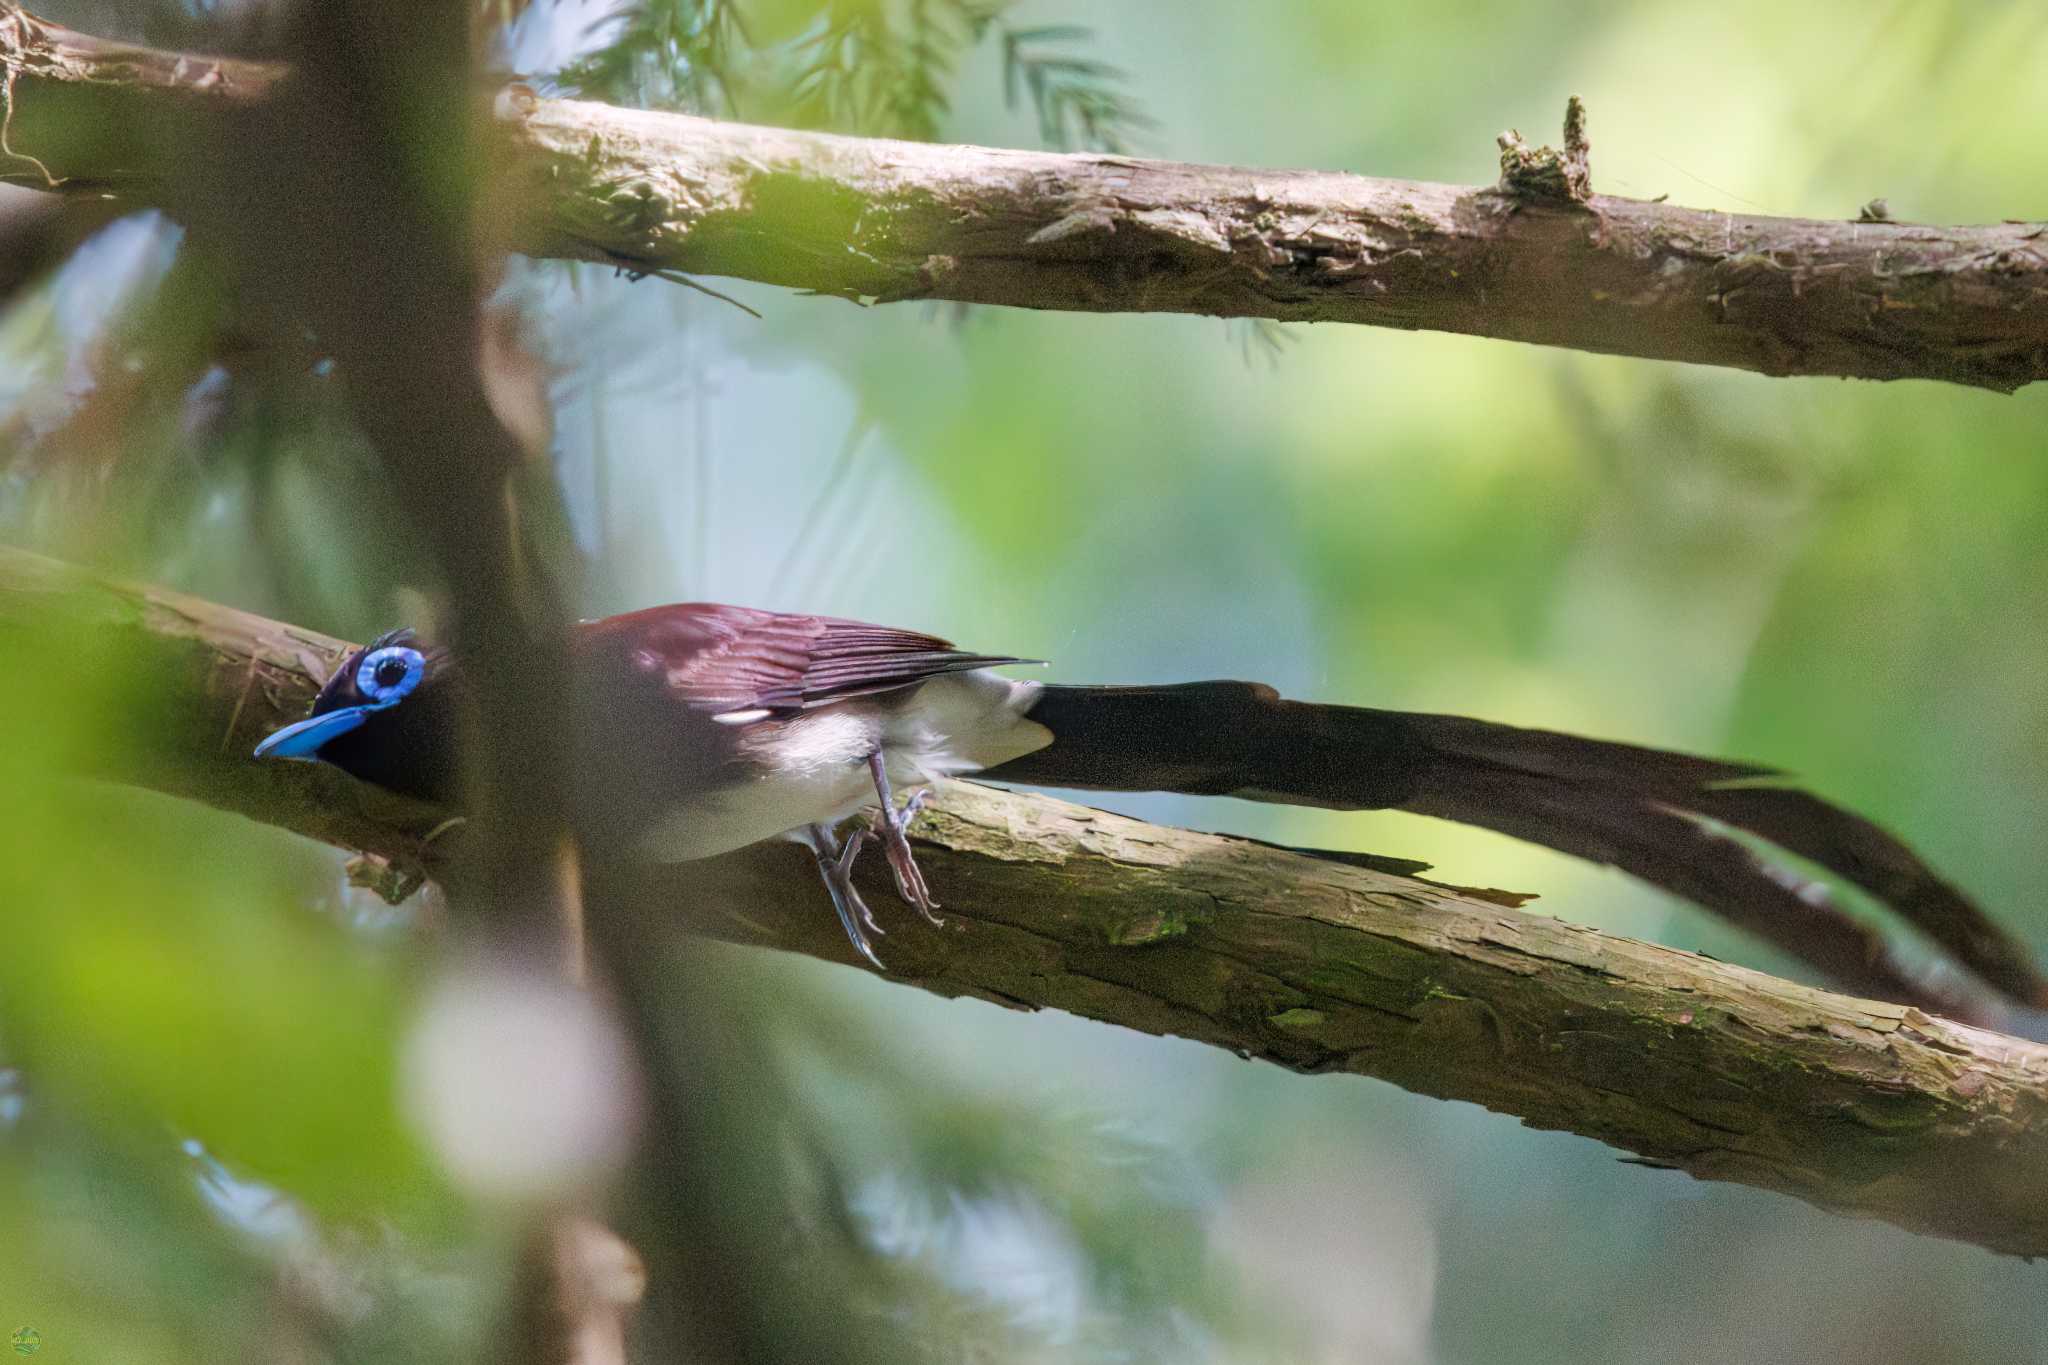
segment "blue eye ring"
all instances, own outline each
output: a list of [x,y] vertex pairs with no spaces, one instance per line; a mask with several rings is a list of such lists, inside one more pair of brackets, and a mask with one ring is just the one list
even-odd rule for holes
[[364,656],[356,671],[354,682],[357,690],[371,707],[382,708],[398,704],[418,686],[424,675],[425,659],[420,651],[404,646],[389,646],[373,650]]

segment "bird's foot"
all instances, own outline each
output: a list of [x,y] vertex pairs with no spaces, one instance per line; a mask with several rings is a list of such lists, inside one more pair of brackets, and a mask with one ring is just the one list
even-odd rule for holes
[[896,808],[882,753],[878,751],[869,757],[869,766],[876,788],[879,804],[874,833],[882,843],[900,896],[933,926],[942,926],[945,921],[935,912],[940,908],[914,858],[907,835],[909,825],[929,797],[929,788],[922,788],[912,794],[900,809]]
[[887,970],[876,954],[868,935],[884,935],[883,931],[853,885],[851,875],[856,858],[870,835],[866,830],[851,830],[842,842],[829,825],[815,824],[807,827],[804,840],[812,850],[819,871],[849,940],[858,952],[879,971]]
[[458,816],[444,820],[423,836],[411,854],[386,857],[359,853],[345,864],[345,874],[350,886],[374,891],[387,905],[395,907],[405,902],[422,888],[431,877],[429,862],[431,846],[445,835],[466,825],[466,818]]

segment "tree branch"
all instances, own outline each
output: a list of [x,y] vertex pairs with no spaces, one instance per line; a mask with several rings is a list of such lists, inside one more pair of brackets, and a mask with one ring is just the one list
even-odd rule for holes
[[[1163,828],[1047,799],[954,783],[920,824],[921,857],[949,907],[946,931],[922,927],[873,879],[871,902],[903,928],[886,940],[894,978],[945,995],[970,995],[1023,1009],[1050,1007],[1160,1035],[1177,1034],[1306,1072],[1350,1071],[1596,1138],[1659,1166],[1790,1194],[1818,1206],[2021,1255],[2048,1255],[2048,1048],[1894,1006],[1845,998],[1711,960],[1492,905],[1440,885],[1222,837]],[[411,859],[440,812],[368,790],[323,766],[252,763],[248,751],[267,731],[303,713],[323,672],[349,648],[339,641],[161,590],[117,586],[23,551],[0,550],[0,655],[85,688],[114,675],[148,678],[96,775],[194,798],[340,846]],[[706,935],[852,962],[805,854],[793,845],[766,845],[651,877],[630,909]]]
[[[2048,244],[2042,223],[1957,227],[1736,215],[1587,193],[1583,117],[1561,155],[1504,138],[1502,186],[1466,187],[1308,171],[1282,171],[838,137],[535,97],[515,86],[499,100],[499,205],[514,247],[533,255],[745,279],[870,301],[929,299],[1089,312],[1174,312],[1433,330],[1787,375],[1936,379],[2008,392],[2048,375]],[[12,97],[2,179],[175,203],[161,147],[179,109],[254,110],[269,96],[280,67],[115,46],[17,13],[0,16],[0,68]]]

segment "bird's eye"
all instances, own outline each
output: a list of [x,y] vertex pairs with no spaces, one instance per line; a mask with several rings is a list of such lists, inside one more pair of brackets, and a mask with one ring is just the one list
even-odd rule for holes
[[393,706],[416,688],[424,674],[424,657],[419,651],[405,646],[390,646],[375,650],[366,655],[358,667],[355,678],[356,688],[373,706]]

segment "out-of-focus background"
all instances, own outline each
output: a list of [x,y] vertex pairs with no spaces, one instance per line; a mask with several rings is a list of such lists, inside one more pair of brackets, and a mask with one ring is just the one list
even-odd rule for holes
[[[556,263],[514,262],[500,296],[544,371],[585,616],[693,597],[867,617],[1052,662],[1065,681],[1259,678],[1301,697],[1446,711],[1767,760],[1892,826],[2046,950],[2038,867],[2048,788],[2048,393],[1773,379],[1428,334],[842,303],[716,280],[762,318],[672,285]],[[1607,1148],[1353,1078],[1303,1078],[1191,1044],[925,995],[829,965],[682,943],[720,963],[731,1015],[770,1051],[749,1119],[790,1158],[784,1201],[759,1216],[801,1276],[835,1264],[849,1311],[918,1360],[2030,1362],[2048,1358],[2048,1271],[1768,1196],[1621,1164]],[[337,856],[243,821],[157,798],[63,785],[9,759],[0,867],[0,1334],[28,1328],[54,1361],[259,1359],[287,1339],[326,1359],[440,1359],[473,1350],[503,1291],[507,1225],[429,1150],[405,1101],[428,962],[414,919],[346,888]],[[1047,68],[1113,101],[1092,137],[1175,158],[1486,183],[1503,126],[1551,140],[1568,93],[1589,105],[1596,189],[1735,211],[1848,218],[1876,195],[1902,220],[2048,217],[2037,132],[2048,120],[2048,11],[1994,0],[1560,4],[1022,0],[947,50],[946,107],[891,102],[903,76],[873,40],[809,103],[775,94],[824,24],[852,15],[898,33],[929,7],[774,0],[739,7],[764,47],[752,80],[689,79],[702,35],[536,0],[498,42],[501,66],[613,98],[1009,146],[1092,139],[1084,123],[1044,128],[1028,90],[1005,99],[1005,50],[1121,69]],[[316,361],[246,357],[222,342],[224,301],[165,219],[119,218],[0,314],[0,538],[360,640],[430,610],[421,567]],[[1101,802],[1158,820],[1432,860],[1450,880],[1540,892],[1534,910],[1797,975],[1771,952],[1622,877],[1480,832],[1394,815],[1333,815],[1165,797]],[[178,44],[240,21],[209,6],[45,3],[52,16],[99,33]],[[51,696],[46,714],[5,719],[16,754],[83,720]]]

